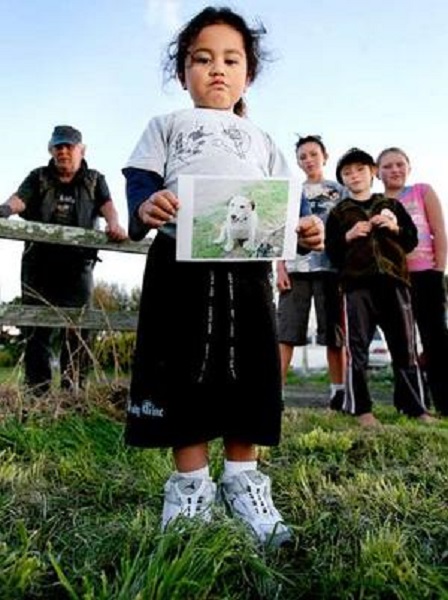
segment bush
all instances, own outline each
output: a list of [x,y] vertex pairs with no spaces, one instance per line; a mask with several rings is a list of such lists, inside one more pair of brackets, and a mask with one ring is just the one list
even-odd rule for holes
[[94,341],[92,351],[96,360],[103,369],[113,369],[117,371],[126,373],[130,371],[134,351],[136,335],[134,332],[103,332],[98,334]]
[[12,367],[17,364],[23,351],[23,345],[21,336],[15,335],[11,335],[7,329],[0,332],[0,367]]

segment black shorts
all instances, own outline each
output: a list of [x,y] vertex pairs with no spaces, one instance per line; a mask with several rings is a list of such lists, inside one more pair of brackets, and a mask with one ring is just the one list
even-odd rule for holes
[[317,324],[317,344],[340,349],[344,344],[342,296],[340,289],[338,277],[335,273],[328,271],[307,273],[293,273],[289,274],[291,289],[280,293],[278,303],[277,317],[279,342],[293,346],[303,346],[307,344],[307,337],[312,299],[314,299]]
[[149,250],[142,291],[137,338],[125,437],[128,444],[146,447],[181,447],[208,441],[218,437],[252,444],[275,445],[279,442],[282,406],[280,370],[270,263],[196,263],[175,261],[175,241],[160,232]]

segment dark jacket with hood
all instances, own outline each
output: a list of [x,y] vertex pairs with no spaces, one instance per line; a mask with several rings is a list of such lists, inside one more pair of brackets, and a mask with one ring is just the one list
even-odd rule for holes
[[[339,272],[344,289],[351,289],[364,286],[376,276],[381,275],[387,275],[407,285],[411,284],[406,261],[406,254],[412,251],[418,243],[417,230],[411,217],[401,203],[394,199],[388,198],[381,194],[373,194],[369,200],[361,201],[350,198],[343,199],[331,210],[326,223],[325,236],[325,249],[333,265]],[[368,221],[375,215],[380,214],[384,209],[388,209],[396,216],[399,229],[398,233],[392,232],[388,228],[374,227],[369,235],[347,242],[345,235],[358,221]]]

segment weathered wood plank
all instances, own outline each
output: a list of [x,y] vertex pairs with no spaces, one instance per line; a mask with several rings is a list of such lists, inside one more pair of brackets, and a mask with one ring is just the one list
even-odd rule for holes
[[16,305],[0,305],[0,325],[14,326],[59,327],[74,327],[83,329],[119,331],[132,331],[136,329],[138,312],[107,312],[95,309],[87,309],[65,308],[46,306]]
[[25,240],[67,245],[72,246],[95,248],[101,250],[107,250],[131,253],[146,254],[151,243],[151,239],[145,239],[140,242],[134,242],[129,240],[119,243],[109,241],[105,233],[97,230],[89,230],[77,227],[72,227],[34,222],[16,219],[8,219],[0,218],[0,238],[4,238],[14,240]]

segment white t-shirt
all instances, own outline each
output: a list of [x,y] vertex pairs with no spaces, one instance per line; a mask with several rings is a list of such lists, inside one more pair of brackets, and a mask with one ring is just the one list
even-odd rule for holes
[[[218,176],[265,177],[290,177],[291,173],[285,158],[268,135],[246,118],[242,118],[229,111],[199,108],[178,111],[151,119],[125,166],[156,172],[164,179],[164,187],[177,195],[177,186],[178,176],[182,174]],[[173,228],[169,225],[162,228],[166,233],[173,234]]]

